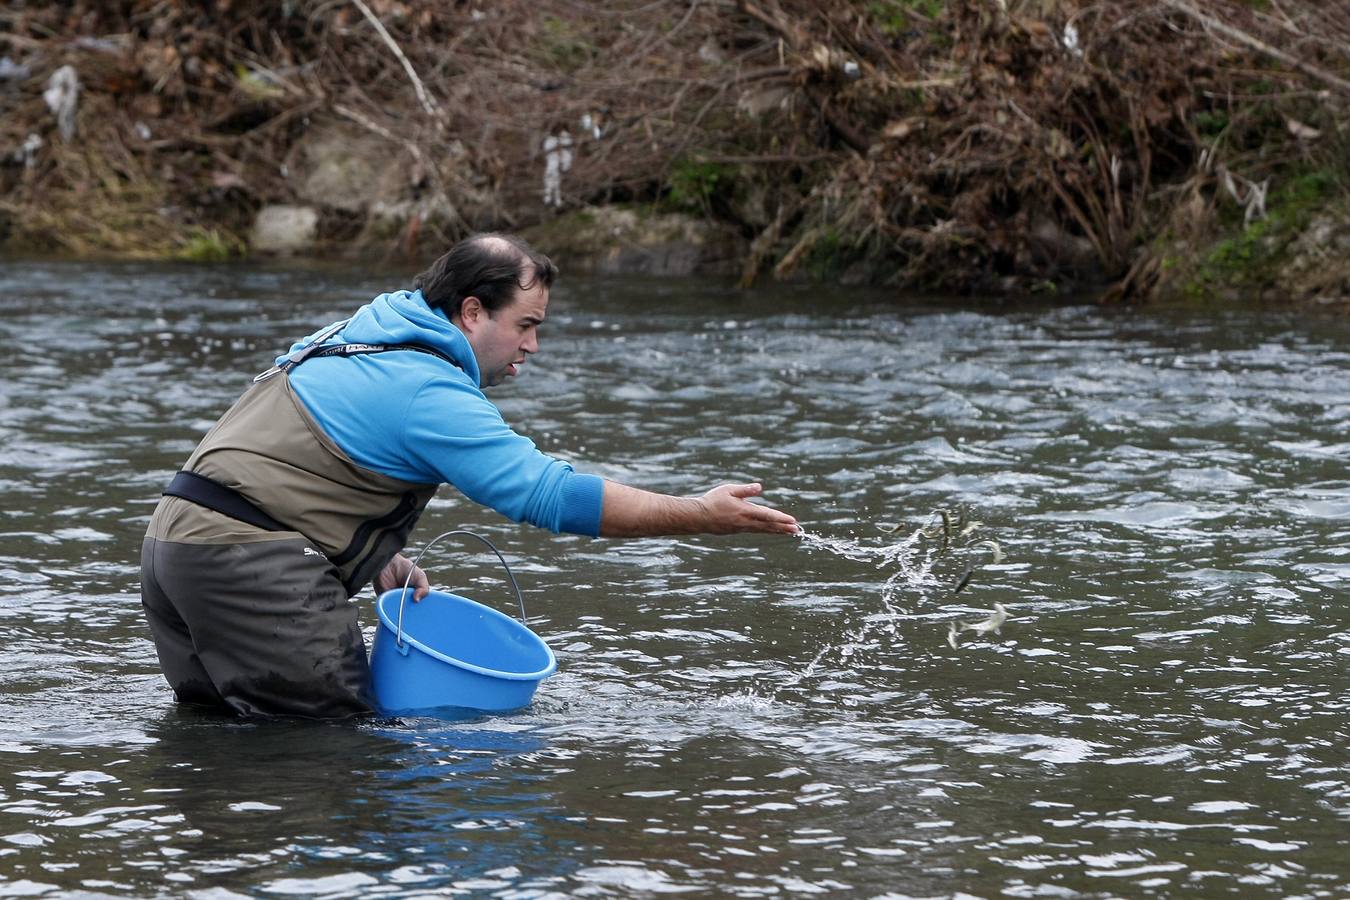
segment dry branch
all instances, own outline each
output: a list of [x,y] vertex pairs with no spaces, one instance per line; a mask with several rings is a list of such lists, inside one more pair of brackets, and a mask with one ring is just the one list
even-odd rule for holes
[[1350,96],[1350,82],[1336,75],[1277,48],[1255,36],[1202,12],[1184,0],[1162,0],[1170,7],[1189,16],[1206,28],[1240,42],[1328,85]]
[[440,121],[440,111],[431,98],[408,58],[381,21],[362,0],[351,0],[377,31],[383,41],[396,56],[414,87],[418,99],[426,113],[434,120]]

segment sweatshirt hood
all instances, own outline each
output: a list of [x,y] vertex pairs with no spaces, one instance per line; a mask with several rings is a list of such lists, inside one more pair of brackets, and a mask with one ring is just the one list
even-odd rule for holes
[[[480,382],[480,371],[471,346],[464,335],[440,310],[429,307],[420,290],[383,293],[360,308],[335,336],[327,340],[325,344],[355,343],[372,344],[416,343],[430,347],[446,355],[462,369],[476,388]],[[291,352],[305,345],[321,332],[317,332],[294,345]]]

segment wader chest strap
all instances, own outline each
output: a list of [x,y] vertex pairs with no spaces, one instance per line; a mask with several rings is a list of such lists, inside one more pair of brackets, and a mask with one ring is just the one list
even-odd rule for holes
[[268,531],[289,531],[293,530],[272,518],[235,490],[200,474],[179,470],[162,494],[182,498],[232,518]]

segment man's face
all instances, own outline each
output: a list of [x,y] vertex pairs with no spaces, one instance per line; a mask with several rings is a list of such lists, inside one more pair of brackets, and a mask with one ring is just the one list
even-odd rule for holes
[[545,319],[549,296],[548,288],[536,282],[528,289],[518,290],[512,301],[495,312],[489,312],[476,297],[465,298],[457,324],[470,343],[480,370],[480,387],[493,386],[516,374],[528,355],[539,351],[537,328]]

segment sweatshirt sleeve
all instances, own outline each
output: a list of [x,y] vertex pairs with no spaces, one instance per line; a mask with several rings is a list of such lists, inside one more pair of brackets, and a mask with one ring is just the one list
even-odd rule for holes
[[526,522],[551,531],[595,536],[599,534],[604,480],[597,476],[578,473],[569,464],[540,452],[532,441],[510,429],[496,407],[478,391],[456,379],[438,377],[427,380],[405,406],[401,431],[407,457],[418,467],[435,474],[437,480],[451,484],[470,500],[490,507],[516,522]]

